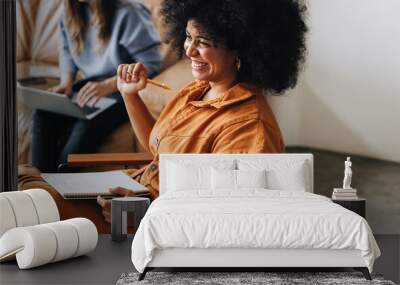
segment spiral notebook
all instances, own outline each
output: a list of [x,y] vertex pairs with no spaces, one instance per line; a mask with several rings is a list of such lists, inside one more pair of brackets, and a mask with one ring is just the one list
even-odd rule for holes
[[108,191],[109,188],[122,187],[132,190],[136,194],[141,195],[146,194],[149,192],[147,188],[130,177],[121,171],[113,171],[109,172],[101,172],[79,173],[42,173],[41,175],[44,180],[56,189],[66,199],[96,199],[97,196],[108,197],[116,197]]

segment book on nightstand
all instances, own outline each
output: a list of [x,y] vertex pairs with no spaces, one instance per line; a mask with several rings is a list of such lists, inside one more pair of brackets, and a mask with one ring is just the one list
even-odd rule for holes
[[346,189],[340,188],[334,188],[332,195],[332,199],[337,200],[354,200],[358,199],[357,192],[357,190],[353,188]]

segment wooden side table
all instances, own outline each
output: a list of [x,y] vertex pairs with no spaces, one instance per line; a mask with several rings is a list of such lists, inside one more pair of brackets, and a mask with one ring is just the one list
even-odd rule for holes
[[356,213],[364,218],[366,218],[366,199],[364,198],[357,198],[359,199],[348,200],[344,200],[332,199],[333,202],[338,204],[347,209],[352,211]]

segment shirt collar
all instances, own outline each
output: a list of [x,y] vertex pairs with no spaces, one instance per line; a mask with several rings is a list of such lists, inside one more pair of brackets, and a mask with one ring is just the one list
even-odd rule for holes
[[199,107],[211,106],[216,108],[220,108],[245,100],[257,94],[257,93],[261,93],[261,90],[251,85],[243,83],[239,83],[235,85],[228,90],[220,96],[214,99],[206,101],[199,101],[203,95],[207,92],[210,87],[208,82],[204,81],[199,81],[199,92],[195,92],[188,98],[188,102],[194,106]]

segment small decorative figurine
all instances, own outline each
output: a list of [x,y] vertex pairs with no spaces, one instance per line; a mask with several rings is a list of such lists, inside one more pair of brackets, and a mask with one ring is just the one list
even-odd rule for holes
[[343,189],[352,189],[351,185],[352,173],[352,168],[351,170],[352,162],[350,161],[350,157],[347,157],[347,160],[344,162],[345,166],[344,176],[343,185]]
[[343,183],[343,187],[341,188],[334,188],[332,195],[332,199],[337,200],[353,200],[358,199],[357,193],[357,189],[355,189],[351,187],[352,174],[352,165],[351,158],[347,157],[346,161],[344,162],[345,166]]

